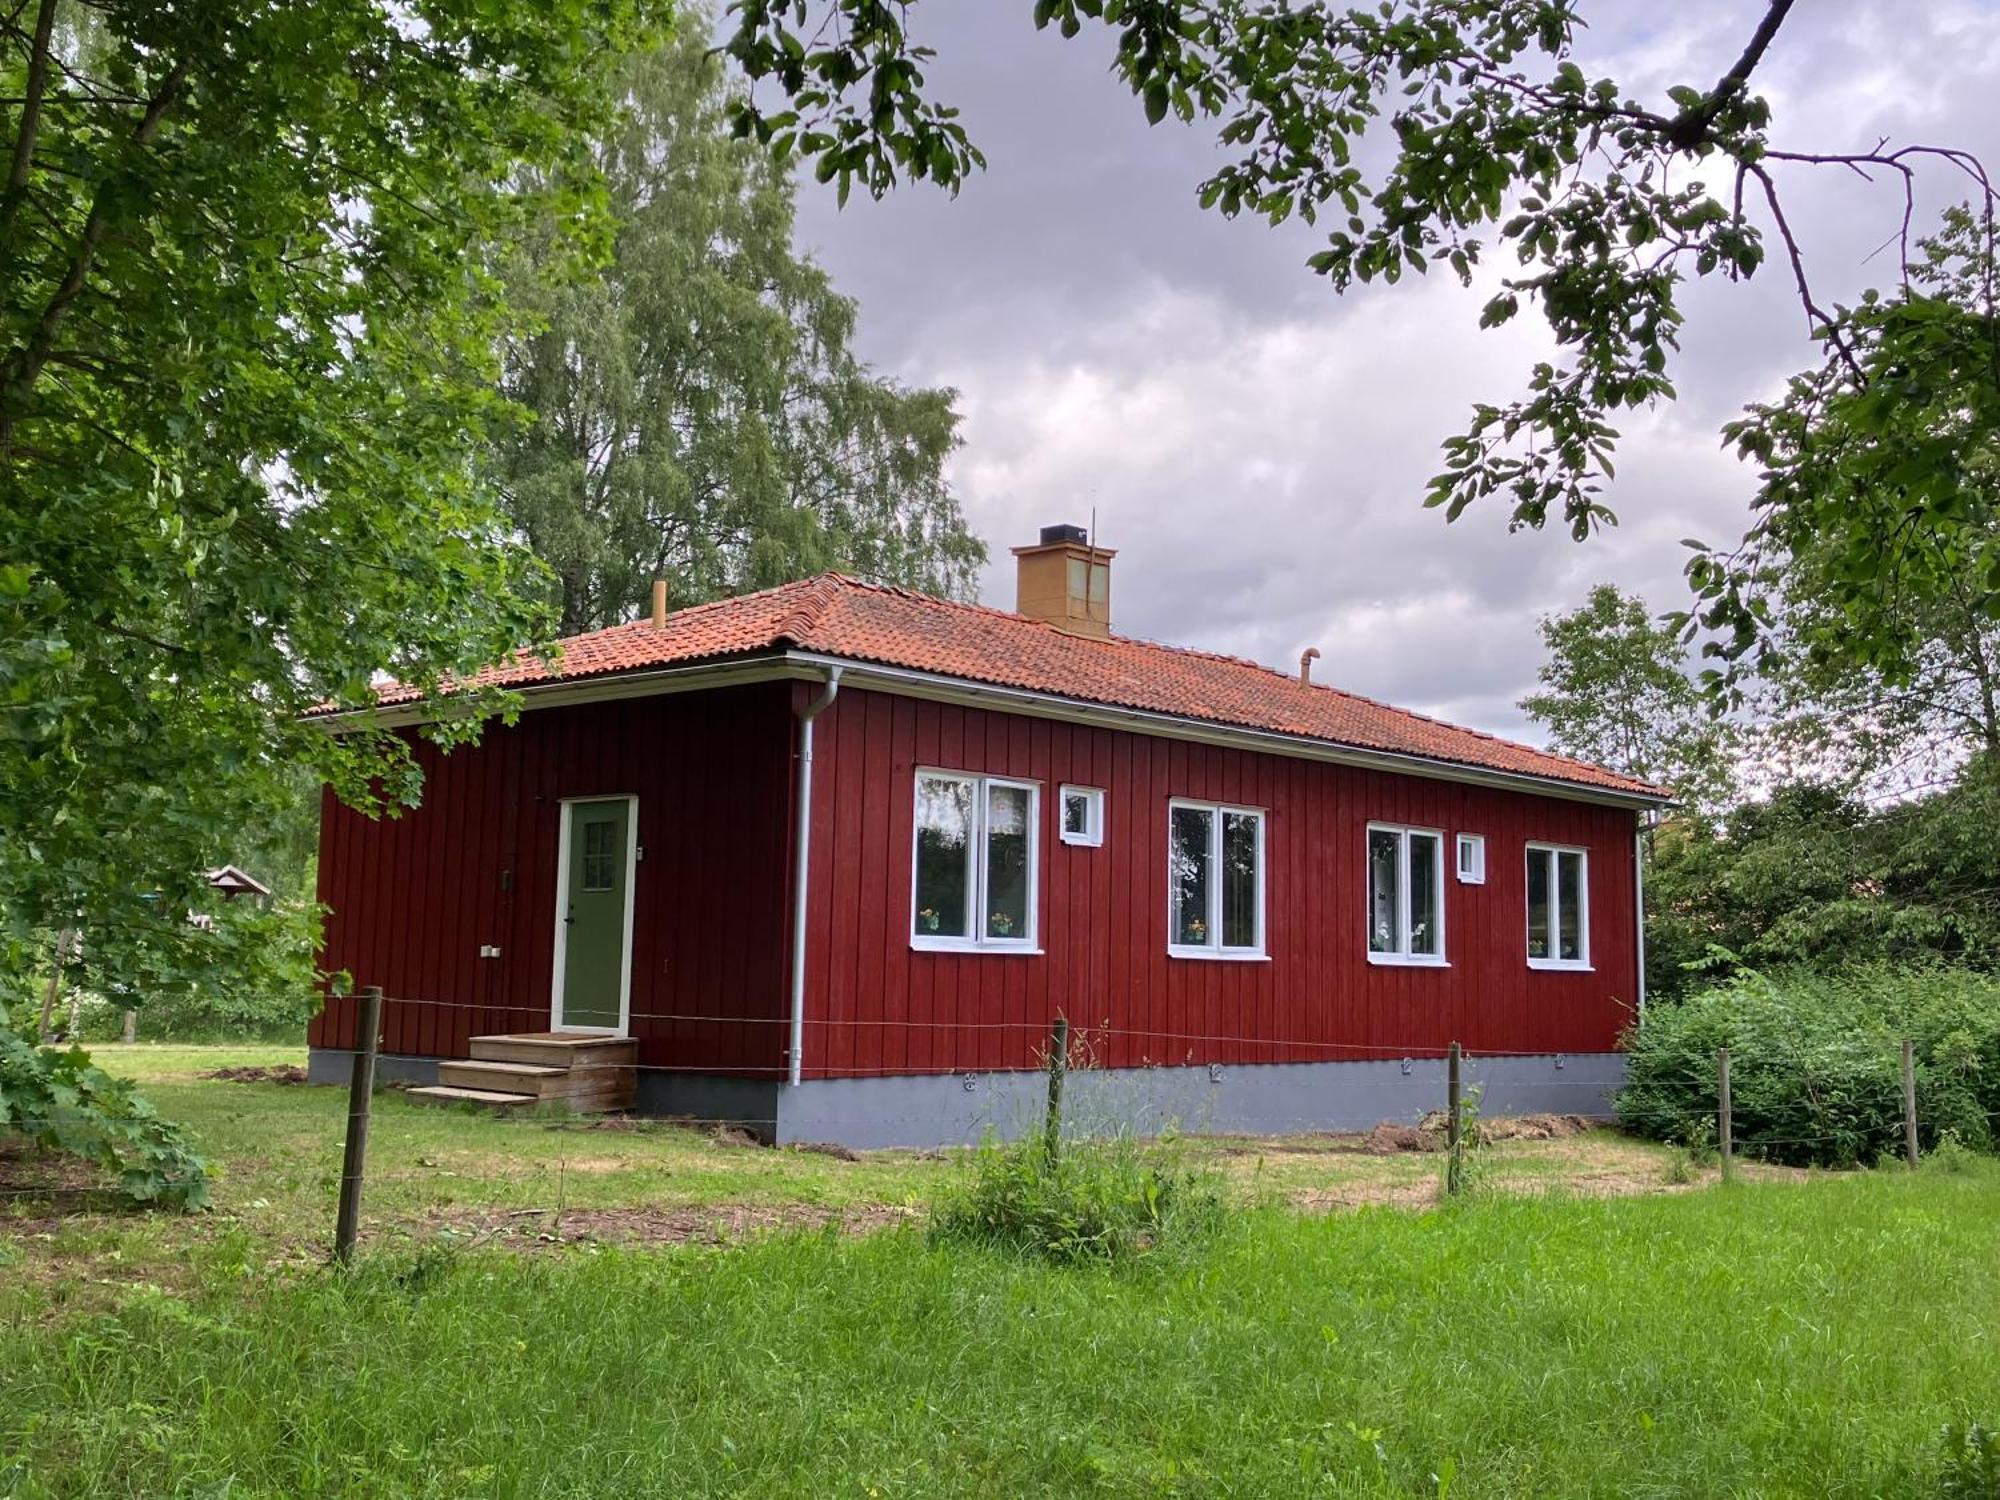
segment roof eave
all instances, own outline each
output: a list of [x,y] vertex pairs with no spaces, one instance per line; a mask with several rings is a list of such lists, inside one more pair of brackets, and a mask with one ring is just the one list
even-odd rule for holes
[[[1032,716],[1161,734],[1169,737],[1472,784],[1494,786],[1575,800],[1645,809],[1670,806],[1672,797],[1396,751],[1367,748],[1336,741],[1067,696],[888,664],[833,652],[777,647],[724,657],[512,686],[530,710],[625,698],[710,689],[775,679],[816,677],[837,664],[850,684],[976,706],[1000,706]],[[333,733],[369,725],[385,728],[414,726],[435,717],[431,704],[419,701],[314,716]]]
[[840,665],[848,686],[872,686],[976,706],[1006,705],[1010,710],[1036,716],[1163,734],[1171,737],[1472,784],[1488,785],[1577,800],[1642,809],[1672,805],[1668,794],[1600,786],[1586,782],[1499,769],[1411,753],[1373,749],[1335,741],[1081,699],[880,663],[836,653],[795,650],[784,653],[787,661],[820,669]]

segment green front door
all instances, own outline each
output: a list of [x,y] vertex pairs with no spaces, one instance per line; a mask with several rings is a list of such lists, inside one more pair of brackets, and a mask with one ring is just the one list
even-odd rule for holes
[[621,1000],[627,948],[627,886],[629,873],[631,802],[620,798],[568,804],[569,830],[562,913],[564,940],[558,1028],[622,1030]]

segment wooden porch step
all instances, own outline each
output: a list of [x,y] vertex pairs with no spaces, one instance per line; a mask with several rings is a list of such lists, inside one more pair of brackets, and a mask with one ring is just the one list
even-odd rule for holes
[[637,1065],[637,1041],[588,1033],[530,1033],[526,1034],[476,1036],[470,1039],[469,1052],[472,1061],[501,1062],[571,1068]]
[[472,1103],[499,1108],[507,1108],[531,1105],[538,1101],[535,1095],[476,1088],[469,1088],[439,1085],[412,1088],[406,1091],[406,1097],[440,1103]]
[[523,1093],[545,1099],[564,1099],[579,1103],[614,1102],[630,1069],[598,1066],[572,1068],[480,1060],[440,1062],[438,1082],[443,1086]]

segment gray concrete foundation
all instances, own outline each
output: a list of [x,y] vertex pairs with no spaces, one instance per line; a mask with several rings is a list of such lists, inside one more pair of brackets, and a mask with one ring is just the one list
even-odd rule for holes
[[[382,1053],[377,1056],[376,1073],[378,1081],[400,1083],[416,1086],[431,1086],[437,1084],[440,1059],[427,1057]],[[309,1047],[307,1069],[308,1083],[346,1086],[351,1082],[353,1051],[346,1049]]]
[[[1106,1134],[1125,1129],[1149,1136],[1171,1128],[1192,1133],[1267,1134],[1365,1130],[1384,1121],[1412,1123],[1446,1104],[1446,1064],[1441,1058],[1308,1063],[1227,1064],[1084,1071],[1070,1075],[1066,1097],[1066,1124],[1080,1134]],[[925,1147],[976,1142],[987,1132],[1011,1139],[1041,1126],[1046,1097],[1046,1076],[1030,1071],[812,1080],[791,1088],[780,1081],[642,1069],[636,1090],[639,1113],[730,1122],[774,1143],[827,1142],[856,1148]],[[1480,1090],[1479,1111],[1487,1116],[1552,1113],[1610,1117],[1613,1096],[1625,1079],[1622,1054],[1545,1054],[1466,1059],[1464,1086]],[[384,1080],[435,1083],[438,1060],[383,1054],[377,1072]],[[352,1065],[347,1051],[315,1048],[308,1053],[310,1082],[346,1085]]]

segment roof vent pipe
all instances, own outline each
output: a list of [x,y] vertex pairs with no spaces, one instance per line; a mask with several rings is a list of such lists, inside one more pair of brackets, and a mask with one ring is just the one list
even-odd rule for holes
[[1299,674],[1298,679],[1301,686],[1312,687],[1312,662],[1322,656],[1318,647],[1309,647],[1302,654],[1299,660]]
[[651,598],[651,624],[654,629],[663,629],[667,620],[667,581],[663,578],[657,577],[653,580]]

